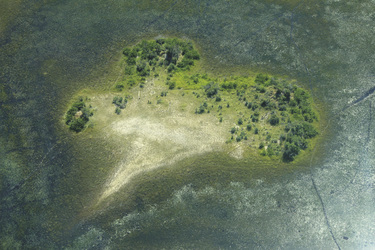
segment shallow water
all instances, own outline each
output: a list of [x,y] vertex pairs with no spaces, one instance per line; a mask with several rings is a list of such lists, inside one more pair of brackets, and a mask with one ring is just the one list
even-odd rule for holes
[[[60,248],[67,245],[77,249],[88,248],[209,248],[311,248],[316,249],[329,248],[375,248],[374,173],[373,95],[375,54],[374,1],[299,1],[235,1],[163,1],[162,5],[149,1],[67,1],[30,1],[14,7],[6,30],[1,34],[0,45],[0,155],[1,199],[0,216],[2,225],[0,235],[1,248]],[[123,46],[134,43],[142,38],[153,37],[162,34],[172,34],[193,39],[214,69],[247,67],[296,78],[312,90],[313,95],[322,103],[329,116],[327,139],[322,142],[311,163],[303,162],[283,172],[278,164],[270,166],[261,161],[240,163],[233,160],[207,155],[146,174],[114,199],[107,210],[91,211],[90,204],[116,162],[111,153],[119,149],[109,143],[96,137],[74,135],[64,131],[61,122],[67,103],[78,90],[85,87],[104,89],[117,75],[118,69],[114,65]],[[92,211],[97,216],[88,217]]]

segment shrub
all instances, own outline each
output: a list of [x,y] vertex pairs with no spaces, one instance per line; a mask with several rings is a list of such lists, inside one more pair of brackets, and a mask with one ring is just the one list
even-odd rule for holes
[[224,89],[236,89],[237,87],[237,83],[230,82],[228,83],[224,82],[226,83],[224,83],[220,86]]
[[242,118],[239,118],[238,123],[238,125],[242,125],[243,123],[243,122]]
[[190,59],[199,60],[200,58],[200,57],[199,53],[195,50],[190,50],[184,54],[185,58]]
[[286,136],[287,135],[283,134],[281,135],[280,135],[279,139],[281,142],[286,140]]
[[261,93],[265,93],[266,91],[265,87],[263,86],[259,86],[259,84],[256,88],[256,92],[257,91]]
[[276,114],[272,114],[270,119],[269,122],[272,126],[275,126],[279,124],[279,118]]
[[270,101],[268,99],[265,99],[261,100],[261,106],[263,107],[267,107],[269,105]]
[[199,108],[197,109],[195,113],[200,114],[204,113],[205,112],[205,108],[204,105],[201,104]]
[[174,82],[169,82],[169,89],[171,89],[171,90],[175,88],[176,87],[176,83]]
[[302,89],[301,88],[297,88],[295,92],[294,93],[294,101],[295,99],[298,104],[299,104],[303,102],[307,101],[308,97],[309,99],[309,94]]
[[210,83],[205,86],[204,87],[207,97],[211,98],[217,94],[219,89],[218,85],[213,82]]
[[286,111],[287,107],[286,109],[286,105],[279,105],[279,111]]
[[129,56],[131,51],[131,49],[130,48],[126,48],[123,50],[123,54],[126,56]]
[[252,127],[251,124],[247,124],[246,130],[247,129],[249,131],[250,131]]
[[76,119],[72,121],[69,126],[69,129],[78,133],[79,132],[83,130],[85,125],[87,121],[86,121],[83,119]]
[[118,91],[122,91],[124,89],[124,85],[120,83],[115,86],[115,87]]
[[239,136],[237,136],[236,139],[237,142],[241,141],[241,137]]
[[129,57],[126,61],[128,65],[135,65],[136,63],[136,62],[135,58]]
[[169,64],[168,68],[168,72],[173,72],[171,71],[175,70],[176,67],[175,64],[171,63],[172,64]]
[[290,143],[286,142],[284,147],[283,160],[289,162],[289,161],[293,161],[298,154],[299,154],[300,148],[296,145],[294,143]]
[[264,75],[260,73],[260,74],[257,75],[255,79],[255,83],[261,84],[265,84],[268,79],[269,79],[267,75]]
[[236,128],[233,127],[231,130],[231,133],[234,134],[236,132]]
[[133,86],[137,83],[132,79],[131,79],[129,80],[128,80],[127,84],[132,87]]
[[273,156],[274,155],[274,151],[271,145],[270,144],[267,148],[267,155],[269,156]]
[[78,133],[84,129],[85,125],[89,120],[89,117],[93,115],[92,111],[88,108],[86,108],[86,106],[84,102],[82,97],[80,97],[77,102],[73,103],[72,107],[68,110],[65,117],[65,121],[66,123],[69,127],[69,129]]

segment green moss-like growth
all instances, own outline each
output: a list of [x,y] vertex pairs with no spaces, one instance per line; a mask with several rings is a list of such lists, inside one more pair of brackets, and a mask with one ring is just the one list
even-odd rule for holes
[[76,102],[73,103],[71,107],[67,112],[65,117],[65,121],[67,125],[68,125],[70,130],[77,132],[77,133],[82,131],[85,127],[88,121],[89,121],[89,117],[93,115],[93,113],[90,108],[86,107],[83,97],[79,97]]

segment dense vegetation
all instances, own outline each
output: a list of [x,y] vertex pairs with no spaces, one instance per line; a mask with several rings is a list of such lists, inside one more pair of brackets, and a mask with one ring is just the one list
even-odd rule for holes
[[[126,80],[116,85],[117,89],[122,90],[125,86],[132,87],[139,83],[141,87],[144,84],[145,78],[153,74],[153,76],[158,76],[157,71],[161,68],[165,69],[168,73],[173,74],[173,72],[180,70],[188,70],[193,66],[195,61],[200,59],[200,55],[194,48],[191,42],[178,39],[158,39],[148,41],[144,40],[132,48],[125,48],[123,51],[126,63],[125,70]],[[169,85],[172,90],[174,85]]]
[[[253,137],[250,143],[258,142],[261,155],[276,156],[282,156],[284,161],[293,161],[300,152],[308,148],[309,139],[315,137],[318,133],[313,124],[318,119],[311,105],[312,99],[307,91],[293,83],[262,74],[258,74],[252,82],[246,77],[233,77],[230,79],[211,79],[197,75],[194,76],[195,81],[210,82],[202,87],[204,91],[206,99],[195,112],[197,114],[209,113],[216,110],[222,122],[223,117],[223,107],[220,103],[225,95],[225,100],[233,102],[231,105],[228,101],[225,106],[227,109],[234,105],[237,111],[236,127],[232,127],[230,131],[231,136],[230,141],[234,141],[239,142],[243,140],[248,141],[250,137]],[[208,103],[211,99],[211,110]],[[236,96],[236,98],[231,98],[231,96]]]
[[124,98],[120,96],[115,96],[113,99],[112,104],[114,104],[116,106],[115,113],[119,115],[120,114],[122,109],[126,109],[125,108],[128,102],[128,98],[130,97],[127,96]]
[[[116,84],[115,90],[121,92],[137,86],[144,88],[145,84],[155,78],[164,79],[167,89],[161,92],[160,97],[166,98],[168,90],[173,91],[182,90],[183,94],[191,93],[202,102],[195,110],[196,115],[210,114],[217,116],[220,122],[230,120],[235,126],[228,129],[229,138],[227,142],[242,143],[258,150],[260,154],[274,158],[281,157],[285,162],[293,161],[300,152],[308,148],[310,140],[318,134],[316,129],[318,118],[312,106],[312,99],[306,90],[298,86],[295,82],[283,80],[263,74],[258,74],[254,76],[232,76],[228,78],[212,78],[206,74],[201,74],[194,66],[196,61],[200,59],[200,55],[191,42],[177,39],[156,39],[158,40],[143,41],[133,47],[124,49],[125,73],[123,80]],[[115,113],[120,114],[125,107],[128,101],[127,97],[114,96],[113,103],[116,107]],[[158,95],[157,104],[163,103]],[[150,99],[147,104],[151,104]]]
[[69,129],[78,133],[78,132],[82,131],[89,120],[89,117],[93,115],[93,113],[89,107],[86,107],[83,97],[79,97],[76,102],[73,103],[71,107],[67,112],[65,117],[65,121],[66,123],[69,127]]

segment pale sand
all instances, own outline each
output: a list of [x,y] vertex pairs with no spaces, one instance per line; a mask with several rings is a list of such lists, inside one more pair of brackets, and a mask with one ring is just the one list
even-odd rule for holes
[[[108,178],[97,200],[97,204],[114,194],[126,185],[134,177],[144,172],[163,166],[167,166],[185,158],[214,151],[219,152],[227,151],[228,147],[225,142],[229,137],[229,128],[234,125],[226,122],[220,123],[216,116],[209,114],[198,115],[193,113],[202,100],[190,97],[183,97],[176,91],[163,98],[164,104],[156,104],[156,93],[160,93],[160,87],[149,85],[142,92],[140,100],[135,93],[135,98],[131,100],[119,116],[114,114],[114,106],[110,104],[112,96],[99,96],[95,97],[99,106],[107,103],[107,107],[102,106],[97,111],[93,118],[98,121],[98,129],[102,131],[104,138],[117,143],[123,148],[122,155],[118,156],[119,162]],[[232,156],[240,158],[243,150],[239,147]],[[152,100],[152,105],[147,104],[147,100]]]

